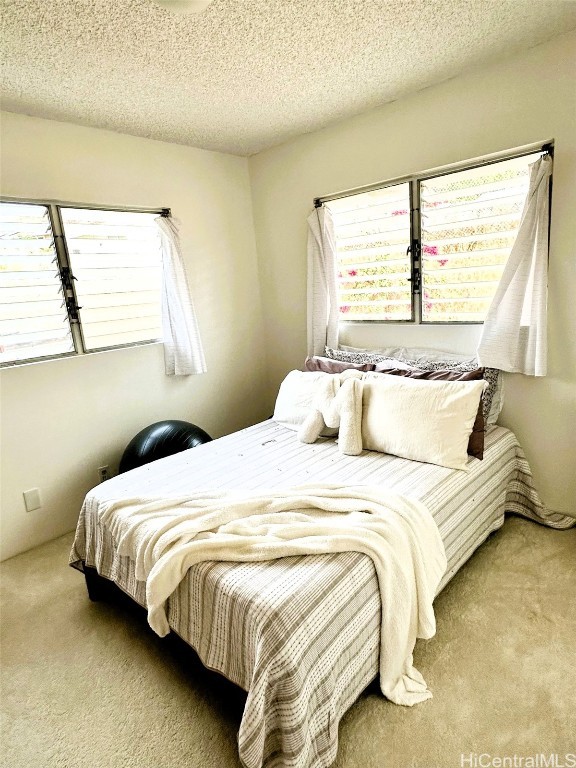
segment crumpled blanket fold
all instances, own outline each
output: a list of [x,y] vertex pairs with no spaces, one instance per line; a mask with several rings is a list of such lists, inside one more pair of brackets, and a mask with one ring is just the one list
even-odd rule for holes
[[113,536],[119,553],[135,561],[137,579],[145,581],[149,624],[162,637],[170,631],[164,604],[193,564],[208,560],[243,562],[268,560],[296,555],[352,551],[362,552],[372,558],[378,578],[381,599],[380,684],[383,694],[396,703],[410,706],[432,697],[422,676],[413,666],[412,652],[417,638],[431,638],[436,631],[432,602],[446,566],[445,551],[437,526],[428,510],[421,502],[368,485],[352,486],[320,485],[269,491],[200,493],[177,499],[132,498],[109,502],[103,508],[99,521]]

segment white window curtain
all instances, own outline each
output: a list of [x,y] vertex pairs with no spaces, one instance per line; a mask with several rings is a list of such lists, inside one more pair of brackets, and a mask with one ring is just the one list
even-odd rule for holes
[[155,219],[160,231],[163,269],[162,294],[162,313],[164,348],[165,369],[166,375],[183,375],[198,374],[206,372],[205,360],[197,322],[184,269],[176,223],[172,218],[162,216]]
[[550,177],[552,172],[552,157],[546,154],[530,166],[529,190],[523,211],[517,236],[485,320],[477,353],[480,365],[511,372],[517,372],[535,376],[545,376],[547,368],[547,324],[546,319],[548,256],[549,200]]
[[308,216],[308,299],[307,303],[308,325],[308,355],[324,355],[326,346],[338,348],[338,314],[336,264],[336,249],[332,216],[326,206],[319,206]]

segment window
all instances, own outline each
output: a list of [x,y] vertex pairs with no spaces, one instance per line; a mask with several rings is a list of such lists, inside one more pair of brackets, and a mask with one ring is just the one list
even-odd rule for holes
[[159,231],[154,221],[160,212],[135,212],[93,209],[47,204],[1,202],[0,207],[0,286],[2,297],[0,313],[0,365],[161,340],[161,276],[162,268]]
[[416,321],[423,323],[482,323],[485,317],[516,236],[528,188],[529,167],[542,153],[533,153],[432,176],[419,176],[407,181],[320,201],[330,209],[334,223],[337,256],[339,315],[340,321]]
[[57,259],[47,206],[1,203],[0,208],[0,285],[2,297],[0,312],[0,359],[2,363],[43,356],[54,356],[74,352],[74,346],[66,308],[62,284],[55,274]]
[[410,207],[410,184],[403,183],[344,198],[327,203],[334,219],[337,249],[339,310],[342,319],[367,320],[412,320],[412,294],[409,280],[411,272],[410,261],[406,254],[411,238]]

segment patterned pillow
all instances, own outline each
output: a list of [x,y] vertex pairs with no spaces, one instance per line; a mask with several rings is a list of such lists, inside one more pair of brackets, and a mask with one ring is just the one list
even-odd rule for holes
[[[350,349],[342,350],[326,347],[326,356],[331,359],[354,364],[370,363],[376,366],[376,370],[384,370],[388,368],[408,368],[426,371],[448,370],[463,372],[473,371],[479,367],[477,360],[472,359],[455,362],[453,356],[449,355],[447,360],[439,360],[435,354],[434,359],[426,360],[424,355],[420,355],[415,360],[393,358],[377,352]],[[502,404],[501,392],[502,388],[502,379],[501,372],[496,369],[484,368],[484,379],[487,384],[482,397],[483,407],[483,414],[486,425],[491,425],[496,423]]]
[[485,414],[485,422],[487,426],[496,424],[503,405],[503,380],[502,371],[494,368],[484,368],[484,380],[488,383],[483,398]]
[[411,368],[418,368],[422,370],[447,370],[470,371],[478,368],[478,361],[474,358],[466,359],[459,361],[450,356],[446,359],[427,359],[421,355],[414,359],[408,357],[396,358],[381,353],[361,350],[343,350],[326,347],[326,357],[343,362],[357,364],[369,363],[375,365],[388,362],[393,363],[399,362],[403,364],[402,367],[407,365]]

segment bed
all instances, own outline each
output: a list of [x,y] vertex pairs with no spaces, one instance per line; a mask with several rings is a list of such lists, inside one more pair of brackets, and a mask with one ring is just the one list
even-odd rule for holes
[[[380,613],[379,589],[372,560],[360,552],[345,552],[244,563],[205,561],[190,568],[166,604],[169,627],[195,649],[203,663],[248,692],[238,736],[239,757],[246,768],[327,768],[337,757],[339,720],[378,673]],[[343,455],[333,437],[322,438],[311,444],[300,443],[294,430],[270,420],[121,475],[99,486],[87,495],[80,516],[70,560],[72,566],[111,580],[141,605],[146,606],[145,584],[135,578],[134,562],[117,553],[114,538],[100,520],[101,508],[114,499],[127,498],[135,494],[157,498],[210,490],[289,488],[313,482],[367,484],[420,500],[432,514],[444,544],[448,566],[438,588],[439,592],[490,533],[502,526],[505,513],[516,513],[557,528],[567,528],[575,521],[546,511],[533,487],[530,469],[514,434],[499,426],[488,427],[483,460],[468,458],[467,472],[366,450],[356,456]]]

